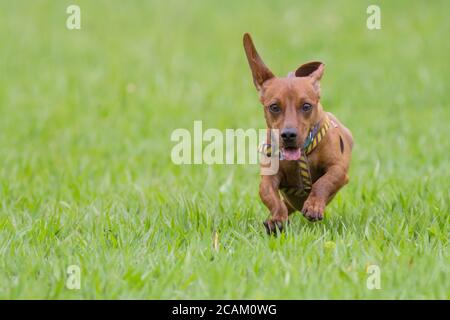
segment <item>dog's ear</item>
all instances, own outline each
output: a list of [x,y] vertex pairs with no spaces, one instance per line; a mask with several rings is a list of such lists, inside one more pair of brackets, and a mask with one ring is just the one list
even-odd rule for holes
[[269,70],[260,57],[255,47],[251,38],[250,34],[245,33],[243,38],[243,42],[245,51],[252,74],[254,83],[258,91],[260,91],[264,82],[274,77],[274,74]]
[[300,77],[307,77],[311,78],[312,82],[313,85],[317,92],[320,93],[320,79],[322,78],[324,71],[324,65],[322,62],[314,61],[315,62],[311,62],[301,65],[295,72],[295,76]]

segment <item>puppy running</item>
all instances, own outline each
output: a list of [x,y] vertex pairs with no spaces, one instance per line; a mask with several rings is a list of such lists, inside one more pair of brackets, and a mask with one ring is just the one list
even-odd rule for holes
[[291,213],[298,210],[310,221],[323,220],[325,207],[333,198],[340,188],[349,182],[348,176],[353,140],[351,132],[345,127],[330,113],[324,111],[320,101],[320,80],[324,71],[324,64],[320,62],[310,62],[301,66],[293,73],[284,78],[276,77],[266,66],[257,52],[250,36],[247,32],[243,39],[246,54],[256,88],[263,106],[268,130],[268,140],[263,151],[266,156],[271,156],[273,140],[272,129],[277,129],[280,134],[279,169],[275,175],[262,175],[259,193],[263,202],[270,211],[271,217],[264,222],[267,233],[272,234],[282,230]]

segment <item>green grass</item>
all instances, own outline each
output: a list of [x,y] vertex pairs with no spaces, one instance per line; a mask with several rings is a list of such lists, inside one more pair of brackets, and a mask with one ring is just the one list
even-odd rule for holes
[[[82,30],[70,31],[65,28],[66,7],[75,1],[0,1],[0,200],[0,298],[104,298],[109,299],[248,298],[333,298],[399,299],[408,298],[450,298],[448,237],[450,228],[449,173],[450,100],[448,62],[450,22],[448,1],[378,1],[382,14],[382,30],[370,31],[366,29],[366,7],[374,1],[272,1],[93,1],[81,0]],[[325,221],[313,225],[296,213],[286,234],[275,239],[265,235],[262,222],[269,214],[258,198],[259,171],[257,165],[175,166],[170,160],[172,130],[179,127],[192,128],[194,120],[203,120],[203,128],[264,128],[263,118],[245,58],[240,37],[249,30],[262,56],[274,72],[282,76],[308,60],[322,60],[327,64],[322,85],[322,104],[349,127],[356,138],[349,183],[327,208]],[[366,266],[376,263],[381,269],[381,290],[366,289]],[[70,290],[65,287],[67,266],[74,264],[81,267],[81,290]],[[218,232],[218,251],[213,248],[214,233]]]

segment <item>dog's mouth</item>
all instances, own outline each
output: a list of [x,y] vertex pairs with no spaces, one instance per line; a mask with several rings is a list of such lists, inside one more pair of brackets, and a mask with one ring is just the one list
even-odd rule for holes
[[291,160],[291,161],[300,159],[301,154],[301,150],[300,148],[290,147],[283,147],[282,150],[283,159],[286,160]]

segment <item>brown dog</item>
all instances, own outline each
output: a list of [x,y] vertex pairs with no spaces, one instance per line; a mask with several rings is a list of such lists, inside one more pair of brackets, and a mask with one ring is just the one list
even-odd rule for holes
[[246,33],[243,40],[245,50],[256,88],[259,93],[261,103],[264,107],[265,117],[268,129],[278,129],[281,137],[279,171],[273,175],[262,175],[259,192],[263,202],[270,211],[271,217],[263,223],[268,233],[276,233],[277,228],[281,231],[291,213],[299,209],[309,221],[323,220],[325,206],[329,203],[340,188],[347,184],[353,139],[350,131],[345,127],[330,113],[325,112],[320,103],[320,80],[324,71],[324,64],[319,62],[312,62],[302,65],[293,73],[284,78],[277,77],[266,67],[255,48],[250,35]]

